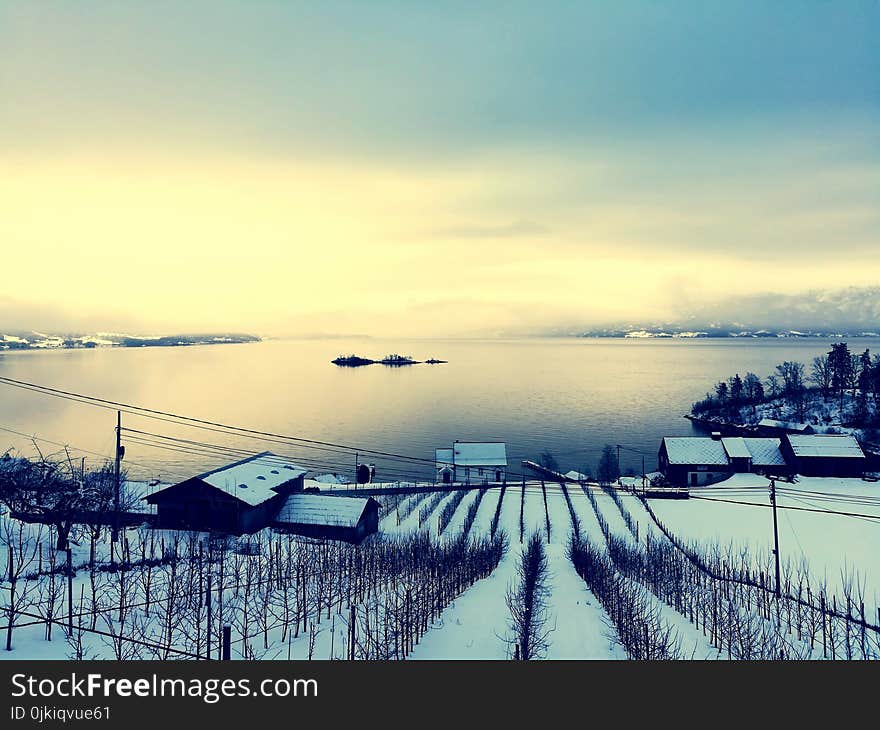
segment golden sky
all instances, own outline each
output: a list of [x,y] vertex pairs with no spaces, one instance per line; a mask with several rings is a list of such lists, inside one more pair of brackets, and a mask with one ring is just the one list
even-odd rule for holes
[[[877,82],[869,73],[865,18],[823,5],[788,36],[783,54],[771,26],[788,22],[784,11],[732,11],[735,17],[717,19],[684,2],[679,12],[710,36],[701,40],[650,9],[604,12],[602,4],[535,17],[528,5],[511,7],[501,30],[480,9],[348,4],[188,4],[84,3],[78,5],[12,2],[0,9],[0,114],[0,242],[4,272],[0,316],[2,326],[168,331],[240,330],[266,334],[340,333],[462,335],[523,331],[675,316],[695,302],[751,293],[878,283],[880,177]],[[751,38],[752,56],[731,44],[712,44],[712,36]],[[643,23],[653,23],[655,32],[645,40]]]

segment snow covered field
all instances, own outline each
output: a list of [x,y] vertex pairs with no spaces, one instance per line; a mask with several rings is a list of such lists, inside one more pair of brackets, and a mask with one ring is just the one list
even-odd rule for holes
[[[799,477],[796,483],[777,482],[778,502],[778,525],[781,559],[796,564],[806,559],[811,574],[818,579],[826,579],[831,590],[839,590],[842,574],[857,574],[866,588],[866,597],[872,606],[880,605],[880,485],[858,479]],[[685,539],[748,548],[755,555],[770,556],[773,546],[772,511],[769,507],[769,481],[754,474],[737,474],[724,482],[692,492],[692,500],[653,500],[651,504],[656,514],[678,536]],[[631,510],[640,522],[651,520],[638,501],[632,498]],[[859,517],[829,513],[829,511],[871,516]],[[762,505],[738,504],[734,502],[744,502]]]
[[[381,538],[369,540],[360,548],[320,545],[285,536],[259,534],[263,558],[252,557],[231,542],[223,600],[224,622],[232,625],[232,658],[348,658],[350,650],[352,616],[362,632],[401,606],[403,580],[387,574],[355,584],[356,596],[343,580],[343,565],[379,542],[428,537],[435,545],[452,545],[465,530],[471,540],[489,540],[502,489],[495,487],[460,492],[420,491],[414,494],[379,496],[386,505],[380,520]],[[72,582],[75,614],[84,613],[82,644],[66,639],[67,579],[62,572],[28,581],[40,560],[43,571],[66,560],[64,552],[53,553],[50,533],[3,516],[0,541],[31,548],[32,560],[20,573],[13,593],[7,575],[0,585],[0,607],[7,608],[11,599],[17,611],[10,652],[0,650],[3,659],[97,657],[188,658],[197,642],[197,653],[204,657],[203,613],[196,598],[174,606],[181,616],[167,615],[168,593],[186,574],[194,581],[197,542],[207,545],[207,535],[178,534],[180,561],[175,571],[149,556],[161,557],[174,542],[176,534],[127,529],[129,571],[88,569],[92,546],[86,532],[79,535],[72,554],[76,574]],[[407,649],[394,649],[412,659],[510,659],[514,642],[506,594],[515,583],[524,545],[532,532],[541,535],[547,556],[548,582],[546,659],[620,659],[628,657],[612,622],[568,557],[573,520],[560,485],[546,484],[546,504],[540,481],[507,486],[497,517],[497,535],[505,534],[508,548],[496,566],[454,595],[436,612],[432,606]],[[803,478],[794,484],[778,484],[780,545],[783,559],[808,561],[811,577],[827,579],[829,594],[842,591],[844,570],[859,574],[869,616],[876,612],[880,563],[880,531],[872,516],[880,517],[880,487],[860,480]],[[772,543],[772,510],[740,503],[768,504],[768,482],[753,475],[738,475],[728,481],[693,492],[689,500],[652,500],[649,505],[675,537],[689,544],[747,547],[758,563],[765,566]],[[619,494],[623,512],[609,496],[594,486],[595,511],[580,485],[568,485],[572,508],[584,538],[606,550],[598,516],[632,551],[644,550],[647,535],[664,540],[642,502],[629,494]],[[641,587],[647,602],[676,637],[682,657],[711,658],[727,656],[690,612]],[[266,576],[259,571],[278,571],[284,563],[296,566],[291,583],[283,590],[278,576],[265,591]],[[106,534],[94,544],[96,565],[105,567],[111,556]],[[140,649],[122,649],[120,637],[140,637]],[[368,643],[355,651],[369,657],[387,649]],[[46,613],[51,603],[52,641],[46,641]],[[124,596],[124,622],[118,621],[120,595]],[[633,531],[627,526],[624,511],[638,524]],[[302,605],[307,613],[302,620],[294,616]],[[145,591],[152,605],[144,615]],[[827,512],[858,513],[857,517]],[[789,510],[787,506],[819,511]]]

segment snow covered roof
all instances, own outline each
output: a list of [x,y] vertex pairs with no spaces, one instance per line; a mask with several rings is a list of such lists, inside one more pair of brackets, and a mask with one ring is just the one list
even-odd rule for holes
[[435,460],[439,466],[440,465],[452,464],[453,456],[453,449],[435,449]]
[[455,442],[452,449],[441,448],[435,449],[435,460],[438,466],[453,465],[467,467],[486,467],[507,466],[506,444],[501,442]]
[[315,476],[313,481],[323,484],[341,485],[346,484],[350,484],[350,480],[345,476],[334,473],[328,473]]
[[580,472],[574,470],[570,470],[563,475],[569,479],[580,481],[584,481],[588,479],[586,475]]
[[785,421],[768,418],[762,418],[757,425],[761,427],[773,428],[783,430],[802,432],[807,432],[811,431],[813,427],[809,424]]
[[790,435],[786,436],[794,454],[798,457],[854,458],[865,458],[857,440],[851,435],[833,435],[823,434],[821,435]]
[[315,494],[295,493],[288,496],[277,513],[274,521],[294,524],[317,525],[347,527],[355,527],[359,521],[370,500],[369,498],[346,497]]
[[455,442],[452,449],[455,466],[475,467],[490,466],[507,466],[506,444],[502,442]]
[[662,440],[666,447],[667,458],[670,464],[688,464],[728,466],[729,460],[722,441],[703,437],[666,437]]
[[269,452],[265,452],[199,475],[196,478],[237,498],[253,507],[277,495],[278,487],[306,473],[307,470],[284,458]]
[[745,442],[742,437],[726,437],[721,439],[725,450],[730,458],[746,458],[751,459],[752,455]]
[[786,462],[781,452],[780,448],[781,440],[774,438],[747,438],[742,439],[752,458],[752,462],[753,466],[785,466]]

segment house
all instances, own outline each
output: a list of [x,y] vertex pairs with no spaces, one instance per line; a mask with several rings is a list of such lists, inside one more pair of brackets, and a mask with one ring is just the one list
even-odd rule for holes
[[790,473],[790,467],[782,452],[780,439],[770,438],[721,437],[720,433],[713,433],[711,437],[688,437],[664,438],[658,454],[659,467],[670,483],[679,486],[700,486],[720,481],[735,473],[760,473],[770,475],[782,475]]
[[284,458],[267,451],[191,478],[144,497],[145,501],[158,507],[155,526],[159,528],[217,532],[236,535],[251,534],[267,528],[314,538],[338,540],[357,543],[378,530],[379,503],[371,498],[346,498],[304,491],[304,477],[306,470]]
[[271,525],[275,529],[309,537],[338,540],[356,544],[360,542],[368,535],[377,532],[379,519],[379,502],[371,497],[364,498],[329,496],[317,494],[294,493],[287,496]]
[[783,435],[787,433],[813,434],[815,431],[813,426],[809,424],[800,423],[767,418],[762,418],[756,425],[757,432],[764,435]]
[[788,434],[782,438],[782,453],[797,473],[807,476],[834,477],[861,477],[867,468],[867,459],[856,438],[851,435],[832,435],[828,434],[814,435]]
[[751,472],[764,474],[770,476],[787,476],[793,473],[793,469],[782,453],[781,446],[781,438],[764,438],[746,437],[742,439],[751,455]]
[[729,459],[721,438],[691,437],[665,437],[662,442],[658,454],[659,467],[671,484],[681,486],[697,486],[709,484],[722,480],[732,473]]
[[464,482],[468,484],[487,484],[491,482],[502,482],[506,480],[507,459],[506,444],[502,442],[466,442],[456,441],[451,449],[435,449],[435,457],[437,480],[443,483]]
[[157,507],[157,527],[167,529],[182,529],[202,531],[217,531],[238,535],[252,533],[264,528],[271,522],[287,495],[303,489],[303,480],[307,470],[269,452],[264,452],[190,478],[145,497],[145,501]]

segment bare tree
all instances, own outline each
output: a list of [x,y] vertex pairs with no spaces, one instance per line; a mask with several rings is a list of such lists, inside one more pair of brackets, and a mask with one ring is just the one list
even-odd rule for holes
[[542,538],[536,531],[529,538],[518,565],[516,580],[507,590],[506,602],[510,615],[510,629],[513,635],[507,642],[515,648],[514,655],[523,660],[530,660],[542,658],[549,647],[548,610],[548,599],[549,595],[547,558]]

